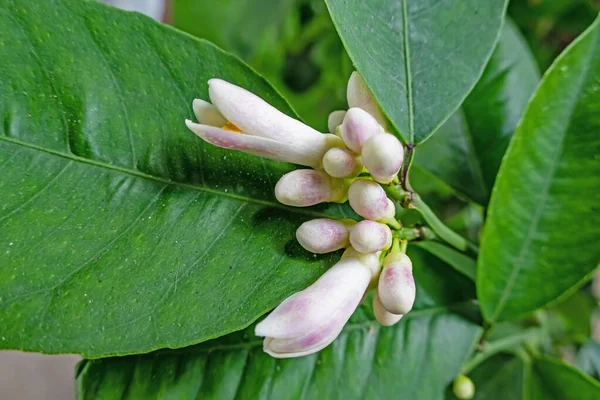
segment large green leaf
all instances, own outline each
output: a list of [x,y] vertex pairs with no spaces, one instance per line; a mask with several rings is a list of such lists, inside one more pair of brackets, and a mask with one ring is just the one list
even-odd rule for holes
[[595,400],[600,398],[600,383],[558,360],[545,357],[532,360],[520,358],[504,354],[499,354],[487,360],[475,369],[470,375],[476,386],[475,400],[572,400]]
[[420,1],[398,0],[326,0],[334,22],[351,58],[380,103],[384,111],[408,143],[419,143],[425,141],[459,106],[477,81],[493,49],[500,30],[507,2],[503,0],[424,0]]
[[493,192],[478,262],[478,294],[484,315],[489,320],[516,318],[546,304],[579,284],[597,266],[600,259],[600,214],[598,208],[600,201],[600,164],[598,157],[600,150],[600,18],[577,40],[569,47],[547,72],[519,124],[500,169]]
[[313,257],[295,244],[294,231],[302,221],[325,210],[282,209],[273,198],[273,186],[279,176],[292,167],[206,145],[185,128],[184,119],[192,117],[191,102],[194,97],[207,98],[207,79],[218,76],[247,88],[288,113],[293,113],[283,99],[261,78],[236,59],[204,41],[199,41],[140,15],[120,11],[95,2],[58,0],[39,2],[3,0],[0,9],[0,161],[0,295],[1,347],[51,353],[71,352],[93,357],[143,352],[159,348],[185,346],[242,329],[294,291],[311,283],[332,261],[332,257]]
[[276,360],[261,351],[261,341],[254,337],[251,330],[234,334],[189,348],[172,351],[164,350],[152,354],[87,361],[80,365],[78,376],[78,393],[80,399],[144,399],[148,398],[209,399],[374,399],[395,398],[417,400],[431,400],[442,399],[445,388],[459,372],[460,366],[474,346],[481,331],[479,326],[460,316],[456,312],[469,309],[469,299],[473,289],[470,282],[424,252],[412,248],[411,253],[418,287],[415,308],[394,327],[384,328],[375,323],[369,307],[361,307],[336,341],[320,353],[296,359]]
[[439,177],[459,192],[482,205],[487,205],[499,166],[520,117],[539,80],[539,72],[527,44],[510,19],[506,19],[499,41],[480,79],[459,110],[438,130],[437,134],[421,146],[416,153],[416,163]]

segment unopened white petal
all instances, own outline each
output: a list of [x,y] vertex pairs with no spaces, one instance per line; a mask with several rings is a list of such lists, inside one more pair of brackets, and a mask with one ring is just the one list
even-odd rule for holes
[[359,108],[351,108],[347,111],[340,129],[342,138],[349,149],[359,154],[365,142],[373,136],[379,134],[384,131],[375,119],[367,112]]
[[259,97],[247,90],[220,79],[209,79],[209,94],[213,103],[226,118],[245,133],[252,135],[267,137],[287,144],[299,145],[314,138],[319,138],[322,134],[303,123],[286,115]]
[[385,192],[378,183],[367,179],[358,179],[351,184],[348,193],[348,197],[350,205],[356,213],[365,218],[373,220],[380,220],[390,215],[390,202]]
[[302,169],[293,171],[282,176],[275,186],[275,195],[278,201],[286,205],[301,207],[312,206],[324,202],[334,202],[343,201],[346,196],[346,186],[343,180],[332,178],[324,172],[307,169]]
[[361,221],[352,228],[349,239],[354,249],[362,253],[374,253],[382,250],[386,250],[390,248],[392,241],[392,234],[390,228],[386,225],[374,221],[366,220]]
[[379,279],[378,291],[381,302],[385,309],[394,314],[406,314],[411,310],[414,303],[416,292],[415,284],[412,272],[412,264],[409,258],[404,254],[389,254],[384,261],[384,266]]
[[370,90],[359,73],[355,71],[352,73],[348,82],[347,91],[347,99],[349,107],[357,107],[364,110],[374,117],[381,126],[387,131],[389,131],[389,122],[382,112],[380,107]]
[[330,176],[337,178],[348,178],[357,176],[362,170],[362,164],[358,159],[356,155],[352,154],[349,150],[337,147],[330,149],[325,153],[322,164],[324,169]]
[[345,259],[338,262],[309,287],[291,296],[285,300],[255,328],[255,335],[278,339],[297,339],[327,328],[331,319],[336,320],[342,327],[358,305],[370,281],[371,273],[356,259]]
[[391,326],[399,322],[403,315],[399,314],[395,314],[391,313],[385,309],[381,303],[377,290],[373,297],[373,312],[376,319],[382,326]]
[[193,109],[194,113],[200,124],[213,126],[216,127],[223,127],[227,122],[226,118],[220,113],[216,106],[201,99],[195,99],[193,102]]
[[362,161],[375,181],[386,184],[391,182],[397,175],[402,165],[404,154],[403,146],[395,136],[387,133],[383,133],[369,138],[364,144],[361,151]]
[[349,243],[349,232],[347,223],[337,220],[324,218],[320,219],[316,219],[305,222],[300,226],[296,232],[296,237],[300,244],[307,250],[313,253],[322,254],[335,251],[347,247]]

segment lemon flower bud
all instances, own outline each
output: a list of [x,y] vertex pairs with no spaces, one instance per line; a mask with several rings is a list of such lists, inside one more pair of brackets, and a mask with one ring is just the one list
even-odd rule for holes
[[382,128],[374,118],[367,112],[359,108],[350,108],[345,115],[342,125],[340,127],[341,135],[344,142],[349,149],[357,153],[360,153],[363,145],[367,140],[373,136],[383,132]]
[[347,257],[338,262],[309,287],[289,297],[285,300],[261,322],[255,328],[255,335],[265,337],[263,344],[263,350],[272,356],[278,358],[297,357],[317,352],[331,343],[337,337],[348,320],[359,304],[367,288],[372,275],[357,258]]
[[364,267],[365,266],[371,273],[371,281],[369,285],[371,287],[375,285],[381,269],[381,265],[380,256],[381,252],[371,253],[363,253],[359,252],[352,247],[348,247],[344,252],[341,259],[351,258],[358,259]]
[[218,147],[235,150],[279,161],[284,161],[320,169],[324,154],[332,147],[344,147],[342,139],[335,135],[321,133],[276,109],[254,94],[242,88],[220,79],[209,79],[209,95],[213,104],[198,99],[194,101],[193,108],[199,123],[186,120],[186,124],[190,130],[205,141]]
[[381,302],[384,308],[388,311],[394,314],[406,314],[411,310],[414,303],[416,293],[415,284],[412,272],[412,264],[408,256],[403,253],[390,253],[384,260],[382,272],[379,278],[378,291]]
[[386,222],[385,220],[393,219],[395,212],[394,204],[388,199],[386,194],[379,184],[371,180],[365,179],[356,179],[351,185],[348,192],[348,199],[351,206],[356,213],[367,219]]
[[475,388],[474,384],[471,379],[464,375],[459,375],[456,379],[453,384],[453,392],[456,397],[461,400],[468,400],[473,398],[475,393]]
[[377,291],[375,291],[372,304],[373,306],[373,312],[376,319],[382,326],[391,326],[399,322],[403,315],[399,314],[395,314],[391,313],[384,308],[382,304]]
[[349,246],[349,227],[356,223],[350,220],[335,220],[323,218],[321,219],[316,219],[305,222],[296,230],[296,238],[303,248],[313,253],[322,254],[335,251]]
[[396,176],[401,168],[404,156],[404,150],[401,143],[395,136],[388,133],[384,133],[370,138],[363,145],[361,154],[363,163],[375,181],[386,184],[391,182]]
[[275,195],[278,201],[286,205],[301,207],[310,206],[324,202],[343,202],[346,197],[347,187],[343,180],[332,178],[324,172],[310,169],[300,169],[288,173],[282,176],[275,186]]
[[379,105],[368,87],[359,73],[355,71],[350,76],[347,87],[347,100],[350,108],[357,107],[362,109],[367,112],[375,118],[380,126],[389,132],[389,122],[382,112]]
[[358,160],[356,156],[346,149],[340,148],[332,148],[326,152],[323,161],[323,167],[328,174],[336,178],[345,178],[357,176],[361,171],[363,166]]
[[386,225],[370,220],[363,220],[356,224],[351,230],[349,238],[353,248],[359,252],[364,253],[372,253],[383,250],[389,249],[392,243],[392,234],[390,228]]

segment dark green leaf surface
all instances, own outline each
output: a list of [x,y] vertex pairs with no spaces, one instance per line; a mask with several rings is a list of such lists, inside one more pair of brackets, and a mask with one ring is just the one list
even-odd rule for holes
[[532,360],[527,360],[503,354],[499,354],[487,360],[474,370],[470,375],[476,386],[475,400],[595,400],[600,398],[600,383],[561,361],[545,357]]
[[135,13],[126,13],[91,1],[1,1],[0,16],[0,216],[0,347],[52,353],[80,353],[90,357],[145,352],[164,347],[182,347],[244,328],[291,293],[311,283],[332,261],[332,257],[314,257],[297,246],[293,231],[304,220],[324,210],[282,209],[273,198],[273,184],[290,166],[208,146],[186,129],[183,119],[192,117],[191,102],[194,97],[207,98],[207,79],[215,77],[226,79],[253,91],[286,112],[294,113],[266,82],[239,61],[206,42],[199,41]]
[[361,307],[336,341],[320,353],[296,359],[276,360],[262,352],[262,341],[253,336],[251,331],[237,333],[186,349],[160,351],[153,354],[87,361],[80,365],[77,382],[79,399],[144,399],[148,398],[209,399],[225,400],[230,399],[382,399],[393,398],[417,400],[442,400],[444,391],[458,373],[461,365],[473,348],[481,331],[480,327],[456,313],[469,309],[472,285],[468,280],[422,251],[413,247],[410,251],[417,282],[417,297],[414,309],[398,325],[388,328],[381,327],[374,321],[369,307]]
[[482,205],[487,205],[499,166],[520,117],[539,80],[539,73],[535,62],[525,41],[511,20],[506,19],[499,41],[480,79],[459,110],[438,130],[436,135],[419,147],[416,153],[416,163],[439,177],[459,192]]
[[501,27],[506,5],[506,0],[426,0],[418,1],[400,0],[396,1],[384,0],[363,1],[359,0],[326,0],[334,22],[352,60],[379,101],[384,111],[407,142],[418,143],[425,141],[458,107],[475,84],[491,54]]
[[600,259],[600,214],[598,208],[600,201],[600,163],[597,158],[600,152],[600,23],[598,19],[582,36],[567,49],[546,74],[523,116],[500,168],[491,200],[478,263],[477,289],[484,316],[490,321],[515,318],[539,308],[580,284],[597,265]]

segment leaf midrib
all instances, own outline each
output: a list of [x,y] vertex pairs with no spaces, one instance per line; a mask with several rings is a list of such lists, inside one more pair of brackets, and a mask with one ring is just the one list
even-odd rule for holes
[[323,213],[300,208],[296,208],[288,207],[282,204],[266,200],[262,200],[231,193],[196,185],[181,182],[173,181],[169,179],[145,173],[141,171],[78,156],[74,154],[69,154],[36,145],[5,136],[0,136],[0,140],[33,150],[42,152],[76,162],[115,171],[135,177],[152,181],[172,186],[195,190],[214,195],[255,204],[265,206],[281,209],[303,215],[320,218],[324,218],[328,216]]
[[414,106],[412,88],[412,79],[410,57],[410,45],[408,23],[408,17],[407,2],[406,0],[402,0],[402,16],[403,28],[404,44],[403,48],[405,65],[406,85],[407,90],[406,94],[407,98],[408,113],[409,119],[409,143],[414,143],[415,136],[414,127]]

